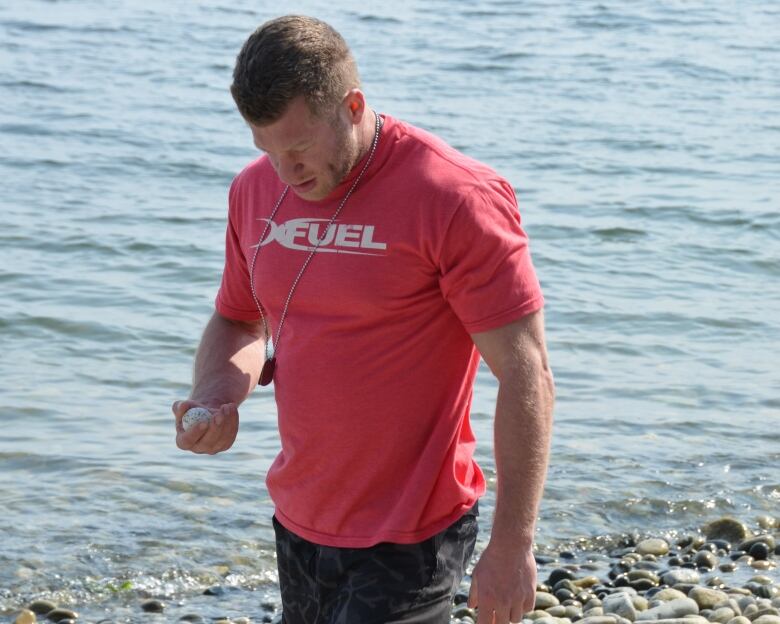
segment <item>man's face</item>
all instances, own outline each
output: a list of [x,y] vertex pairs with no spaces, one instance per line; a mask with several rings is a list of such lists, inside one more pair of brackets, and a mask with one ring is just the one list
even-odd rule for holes
[[311,201],[324,199],[344,179],[356,162],[359,152],[356,129],[342,113],[334,110],[331,115],[320,117],[313,115],[303,97],[298,97],[290,103],[282,116],[275,122],[261,126],[249,124],[256,147],[267,154],[280,179],[302,198]]

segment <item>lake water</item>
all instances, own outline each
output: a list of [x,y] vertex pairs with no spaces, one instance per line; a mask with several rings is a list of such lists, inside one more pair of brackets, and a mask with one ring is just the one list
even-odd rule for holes
[[[403,1],[395,5],[348,1],[257,2],[195,1],[0,1],[0,345],[0,615],[39,596],[132,619],[132,604],[145,594],[196,605],[204,588],[219,583],[235,589],[219,608],[250,612],[260,596],[278,598],[265,472],[279,448],[271,390],[258,390],[244,406],[241,430],[233,450],[215,457],[192,456],[176,449],[169,405],[187,394],[191,361],[220,279],[228,184],[256,151],[228,93],[234,56],[251,30],[280,11],[317,15],[337,27],[354,49],[372,107],[428,129],[495,168],[514,183],[547,300],[547,332],[558,392],[555,436],[537,540],[541,551],[608,542],[626,532],[675,534],[727,513],[753,523],[759,514],[780,514],[780,49],[780,6],[771,0],[660,1]],[[478,437],[477,458],[492,482],[482,506],[481,549],[486,543],[494,498],[491,430],[496,384],[484,366],[476,382],[473,421]]]

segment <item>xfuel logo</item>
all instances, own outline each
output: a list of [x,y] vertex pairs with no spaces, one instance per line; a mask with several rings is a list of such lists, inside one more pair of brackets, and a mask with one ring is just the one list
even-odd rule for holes
[[318,238],[324,237],[318,248],[318,252],[343,253],[361,255],[383,255],[382,251],[387,250],[387,243],[374,241],[375,226],[369,225],[334,223],[328,227],[329,219],[307,218],[293,219],[279,225],[265,218],[257,219],[269,224],[268,233],[260,245],[262,247],[275,242],[289,249],[304,251],[311,251],[316,247]]

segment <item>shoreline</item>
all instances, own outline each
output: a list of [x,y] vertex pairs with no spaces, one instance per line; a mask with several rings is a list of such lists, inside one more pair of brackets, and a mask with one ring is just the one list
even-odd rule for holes
[[[780,624],[780,518],[762,516],[753,528],[729,516],[715,520],[694,531],[680,532],[678,538],[624,535],[599,548],[545,549],[536,553],[538,577],[535,609],[523,617],[524,624],[646,624]],[[198,624],[277,624],[282,617],[277,587],[275,595],[228,585],[214,585],[197,596],[154,595],[147,591],[128,592],[116,600],[124,605],[104,604],[62,605],[43,599],[30,601],[24,609],[3,613],[3,621],[20,624],[48,621],[70,624],[86,622],[103,624],[160,619]],[[470,581],[471,565],[453,602],[451,621],[458,624],[475,624],[477,612],[466,606]]]

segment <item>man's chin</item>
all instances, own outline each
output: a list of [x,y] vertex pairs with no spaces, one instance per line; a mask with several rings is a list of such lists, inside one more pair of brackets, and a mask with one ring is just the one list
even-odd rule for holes
[[310,201],[315,201],[323,199],[329,195],[330,191],[325,185],[319,184],[316,179],[308,183],[303,184],[298,186],[294,185],[290,186],[291,190],[300,198]]

